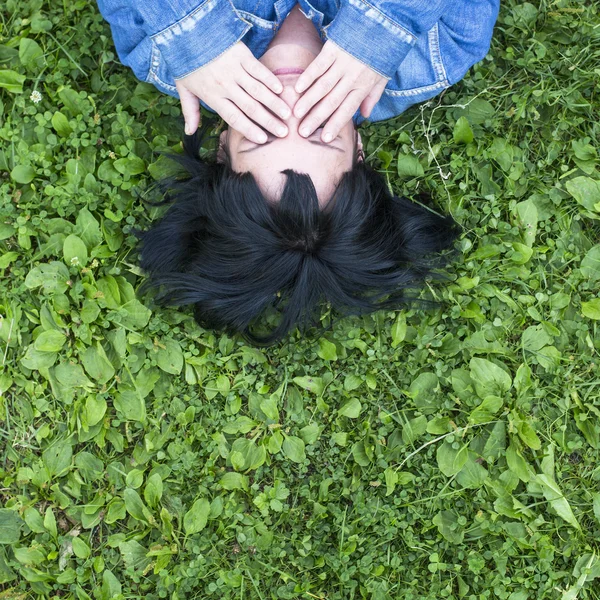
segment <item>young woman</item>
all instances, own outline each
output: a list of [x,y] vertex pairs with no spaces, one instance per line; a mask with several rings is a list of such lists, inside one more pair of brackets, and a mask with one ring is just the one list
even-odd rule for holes
[[[398,115],[411,105],[429,99],[462,78],[468,69],[487,54],[500,0],[345,0],[256,2],[252,0],[187,0],[178,2],[99,0],[100,11],[110,23],[119,57],[139,78],[180,99],[189,135],[184,136],[184,155],[176,158],[190,173],[188,180],[171,180],[164,185],[171,206],[161,221],[147,232],[137,232],[142,241],[141,266],[151,274],[148,284],[166,289],[158,300],[168,304],[195,304],[195,318],[204,326],[241,333],[248,342],[270,344],[282,338],[294,325],[307,325],[323,300],[344,314],[368,312],[409,302],[403,291],[415,287],[442,261],[430,256],[451,246],[458,233],[456,224],[402,198],[392,196],[380,175],[363,163],[362,144],[355,126],[368,117],[374,121]],[[206,128],[199,132],[200,103],[217,113],[231,126],[221,134],[215,158],[200,159],[199,150]],[[279,322],[268,335],[252,334],[251,327],[272,308],[280,310]]]

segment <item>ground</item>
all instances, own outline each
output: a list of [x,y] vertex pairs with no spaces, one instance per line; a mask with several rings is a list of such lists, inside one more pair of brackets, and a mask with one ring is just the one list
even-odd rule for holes
[[151,184],[167,172],[169,164],[154,151],[178,151],[184,124],[177,101],[138,81],[116,58],[109,29],[92,1],[7,0],[0,10],[0,357],[1,481],[0,536],[0,598],[109,598],[356,599],[591,599],[600,597],[600,424],[600,296],[600,176],[598,159],[600,100],[600,11],[598,3],[563,0],[529,2],[503,1],[489,55],[445,94],[388,122],[362,127],[367,161],[384,173],[394,191],[412,198],[429,191],[430,209],[451,214],[464,227],[447,281],[429,281],[422,296],[439,301],[438,309],[392,311],[338,321],[317,342],[292,333],[282,345],[262,350],[197,326],[189,309],[161,308],[135,293],[142,282],[133,227],[147,228],[162,210],[145,206],[142,196],[152,197]]

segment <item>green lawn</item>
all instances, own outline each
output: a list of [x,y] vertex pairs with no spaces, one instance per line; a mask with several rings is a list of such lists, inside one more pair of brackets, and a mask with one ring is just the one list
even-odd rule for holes
[[[0,408],[1,430],[0,599],[339,599],[578,600],[600,598],[600,168],[600,7],[597,1],[540,0],[539,5],[504,0],[490,54],[444,95],[389,122],[363,127],[367,160],[385,173],[395,192],[410,197],[430,191],[435,211],[450,212],[464,228],[449,282],[429,282],[422,297],[440,301],[438,310],[385,312],[337,321],[318,342],[293,334],[279,347],[257,349],[198,326],[188,310],[163,309],[135,293],[143,281],[132,227],[147,228],[165,209],[145,206],[140,196],[158,200],[150,186],[169,169],[154,150],[178,151],[183,127],[178,101],[139,81],[117,60],[108,27],[91,1],[5,0],[0,9]],[[323,314],[326,327],[336,315]]]

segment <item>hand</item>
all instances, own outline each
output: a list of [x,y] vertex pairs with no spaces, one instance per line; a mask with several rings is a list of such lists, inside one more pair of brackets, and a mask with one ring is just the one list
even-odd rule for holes
[[270,70],[257,60],[243,42],[238,42],[219,57],[184,78],[176,80],[176,84],[186,125],[186,133],[190,134],[198,128],[200,121],[200,99],[212,108],[232,127],[240,132],[248,139],[256,143],[263,143],[267,141],[267,135],[258,125],[275,135],[284,138],[288,131],[284,123],[274,115],[279,115],[285,120],[292,114],[287,104],[277,96],[284,89],[280,81]]
[[298,119],[306,115],[299,127],[299,133],[304,137],[311,135],[323,122],[327,121],[321,136],[322,141],[327,143],[336,138],[339,132],[352,118],[359,106],[362,114],[366,119],[383,93],[388,80],[328,40],[319,54],[297,80],[295,88],[297,93],[305,92],[295,105],[294,114]]

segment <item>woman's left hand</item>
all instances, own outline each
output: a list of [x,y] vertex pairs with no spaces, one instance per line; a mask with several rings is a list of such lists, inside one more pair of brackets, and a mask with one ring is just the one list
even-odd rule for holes
[[304,138],[310,135],[327,120],[321,136],[322,141],[327,143],[336,138],[339,132],[352,118],[359,107],[363,116],[367,118],[380,98],[387,84],[388,80],[328,40],[319,54],[297,80],[295,88],[298,93],[305,92],[294,107],[294,115],[299,118],[306,116],[299,126],[299,132]]

